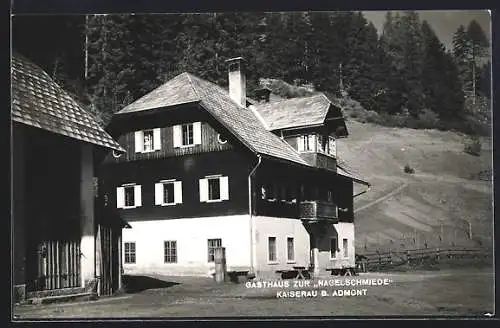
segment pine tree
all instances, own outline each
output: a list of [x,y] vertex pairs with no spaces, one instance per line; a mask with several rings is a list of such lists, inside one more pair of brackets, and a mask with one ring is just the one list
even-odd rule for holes
[[461,117],[463,108],[463,95],[458,74],[458,70],[450,55],[446,53],[444,45],[440,41],[428,23],[425,20],[422,24],[422,34],[424,42],[424,57],[422,75],[422,83],[424,87],[425,104],[427,108],[438,114],[441,119],[450,120],[455,120]]
[[481,78],[479,72],[480,63],[488,53],[489,42],[484,32],[478,23],[474,20],[469,23],[467,28],[460,26],[455,33],[453,39],[453,53],[455,61],[459,67],[459,71],[464,91],[471,99],[473,104],[475,104],[478,91],[478,85]]

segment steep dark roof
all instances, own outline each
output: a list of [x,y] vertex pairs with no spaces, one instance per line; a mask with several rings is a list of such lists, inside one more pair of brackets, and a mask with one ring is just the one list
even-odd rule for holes
[[13,53],[12,58],[11,78],[12,100],[12,120],[21,123],[90,143],[120,151],[124,151],[122,147],[98,124],[94,117],[80,106],[56,83],[50,77],[47,73],[30,61],[17,53]]
[[227,91],[217,85],[199,78],[188,73],[182,73],[124,108],[115,115],[119,115],[163,107],[167,107],[190,102],[197,102],[230,130],[250,149],[258,153],[302,164],[308,165],[292,147],[286,142],[267,130],[265,126],[254,111],[240,106],[230,98]]
[[294,98],[281,101],[261,104],[255,104],[256,109],[267,123],[270,131],[293,127],[314,125],[323,123],[325,119],[329,109],[332,104],[324,94],[320,94],[301,98]]

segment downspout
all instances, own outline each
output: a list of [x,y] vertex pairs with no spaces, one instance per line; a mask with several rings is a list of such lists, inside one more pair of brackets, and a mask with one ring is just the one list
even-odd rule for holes
[[250,254],[251,274],[255,275],[255,266],[256,258],[255,260],[256,252],[256,246],[255,235],[254,230],[255,232],[255,226],[253,218],[252,198],[252,178],[255,172],[260,165],[262,160],[261,154],[257,154],[258,162],[254,168],[250,171],[248,178],[249,211],[250,227]]

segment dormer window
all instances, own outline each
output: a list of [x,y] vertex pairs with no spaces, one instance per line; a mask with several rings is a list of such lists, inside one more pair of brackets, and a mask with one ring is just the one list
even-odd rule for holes
[[195,122],[191,123],[188,123],[180,125],[173,126],[173,142],[174,148],[190,147],[201,144],[201,122]]
[[329,136],[328,151],[328,153],[332,156],[336,157],[336,141],[334,137],[333,136]]
[[298,151],[302,152],[305,151],[315,151],[316,141],[316,135],[312,134],[313,135],[304,135],[297,137]]
[[161,132],[160,128],[151,129],[140,131],[135,131],[135,153],[144,153],[153,152],[161,149],[161,138],[160,136]]

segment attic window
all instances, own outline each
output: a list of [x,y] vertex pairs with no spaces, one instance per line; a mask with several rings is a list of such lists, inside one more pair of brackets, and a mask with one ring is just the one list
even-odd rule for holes
[[217,138],[219,143],[221,144],[225,144],[227,143],[227,139],[223,136],[220,134],[218,134]]

